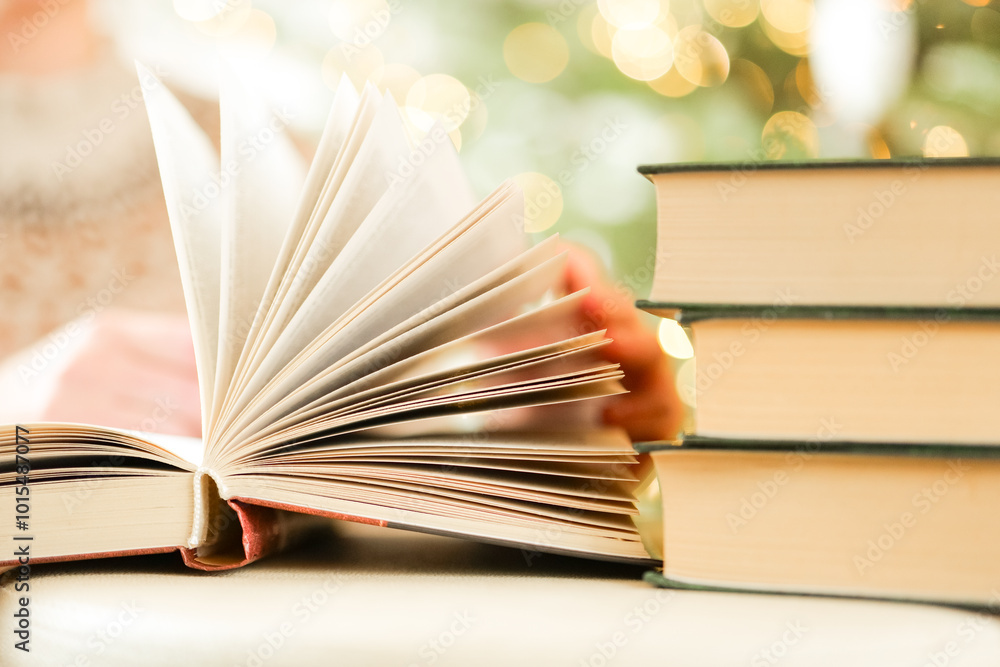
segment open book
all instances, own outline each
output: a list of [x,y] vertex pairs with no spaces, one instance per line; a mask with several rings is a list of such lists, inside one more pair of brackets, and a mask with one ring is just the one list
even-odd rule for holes
[[621,392],[619,368],[601,359],[604,332],[582,332],[574,317],[583,293],[560,294],[563,259],[554,238],[529,248],[523,235],[523,194],[508,182],[476,205],[445,129],[436,125],[418,142],[411,136],[393,99],[370,86],[358,93],[346,79],[340,85],[312,164],[306,171],[285,133],[283,116],[270,113],[230,77],[223,77],[220,93],[222,157],[179,102],[140,64],[140,73],[191,323],[201,391],[203,436],[200,440],[148,435],[73,424],[23,424],[0,429],[0,506],[10,508],[2,529],[4,543],[29,551],[32,562],[180,549],[188,565],[205,569],[229,568],[254,560],[285,541],[300,514],[331,516],[552,551],[623,560],[647,559],[634,525],[635,453],[624,433],[599,429],[592,399]]

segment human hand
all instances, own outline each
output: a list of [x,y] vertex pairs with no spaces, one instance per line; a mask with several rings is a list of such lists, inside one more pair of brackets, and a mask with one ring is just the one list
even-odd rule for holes
[[603,414],[604,424],[623,427],[634,441],[675,439],[683,423],[684,409],[678,395],[669,358],[662,350],[655,335],[643,322],[633,303],[633,295],[626,289],[612,286],[596,260],[587,252],[576,246],[566,245],[568,257],[565,275],[567,289],[571,292],[590,286],[590,291],[583,300],[580,315],[582,325],[591,330],[605,329],[612,342],[601,349],[608,361],[619,363],[624,374],[623,385],[630,392],[611,398]]
[[88,337],[78,348],[65,353],[74,355],[56,381],[55,390],[42,415],[43,420],[77,422],[160,433],[201,436],[200,400],[192,341],[187,318],[183,316],[110,309],[98,314],[84,334]]

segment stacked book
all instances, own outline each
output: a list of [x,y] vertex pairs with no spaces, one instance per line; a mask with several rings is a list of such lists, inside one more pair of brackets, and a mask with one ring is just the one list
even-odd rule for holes
[[1000,605],[1000,219],[1000,160],[963,159],[865,162],[774,163],[738,166],[676,165],[640,168],[658,189],[658,241],[656,270],[650,299],[638,305],[655,314],[676,319],[689,329],[695,352],[696,426],[678,443],[650,443],[662,490],[665,556],[661,583],[679,586],[778,591]]

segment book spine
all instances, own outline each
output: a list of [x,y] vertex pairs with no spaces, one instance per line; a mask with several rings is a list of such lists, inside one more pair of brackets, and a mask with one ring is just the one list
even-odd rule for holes
[[[180,549],[183,562],[190,568],[206,571],[217,571],[234,569],[255,561],[267,555],[281,550],[288,545],[295,531],[290,528],[290,518],[274,509],[245,503],[236,499],[229,499],[221,505],[231,511],[213,513],[214,519],[210,521],[207,543],[195,548],[185,547]],[[232,539],[216,537],[220,534],[238,532]]]
[[212,502],[219,502],[220,498],[213,494],[213,487],[219,488],[211,471],[203,467],[197,470],[193,477],[193,492],[194,500],[193,505],[194,509],[191,533],[185,546],[189,549],[194,549],[206,543],[209,531],[209,516]]

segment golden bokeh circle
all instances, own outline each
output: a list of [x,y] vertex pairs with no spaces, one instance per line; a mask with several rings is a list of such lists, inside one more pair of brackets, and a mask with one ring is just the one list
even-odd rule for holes
[[780,30],[772,25],[767,20],[761,20],[760,24],[766,35],[774,44],[787,53],[798,56],[806,56],[809,51],[809,30],[791,33]]
[[415,69],[407,65],[399,63],[390,63],[378,67],[372,71],[370,79],[378,88],[381,92],[391,94],[394,100],[400,105],[404,104],[411,89],[421,78],[420,73]]
[[662,350],[667,354],[676,359],[688,359],[694,356],[694,351],[687,334],[678,322],[672,319],[666,318],[662,318],[658,328],[658,340]]
[[963,136],[956,130],[949,126],[940,125],[931,128],[925,137],[923,148],[923,156],[933,158],[956,157],[967,157],[969,153],[967,144]]
[[666,74],[673,63],[673,46],[669,37],[665,31],[656,25],[650,25],[637,29],[618,29],[612,41],[612,57],[620,71],[631,78],[642,81],[651,81]]
[[704,0],[704,5],[707,12],[714,20],[727,27],[734,28],[745,27],[754,21],[759,13],[759,0]]
[[600,12],[609,23],[620,29],[637,29],[651,25],[655,22],[662,12],[666,13],[668,9],[667,3],[660,0],[597,0],[597,5]]
[[612,60],[612,41],[617,29],[606,20],[600,13],[596,13],[593,17],[591,25],[591,39],[597,52],[607,58]]
[[321,70],[324,83],[331,89],[336,91],[342,75],[346,74],[357,89],[362,89],[366,83],[373,80],[376,72],[384,66],[384,58],[380,50],[374,45],[359,47],[345,43],[341,43],[328,51],[322,63]]
[[799,158],[816,158],[819,154],[819,139],[817,127],[807,116],[795,111],[782,111],[772,115],[767,122],[762,132],[762,143],[767,159]]
[[542,83],[552,80],[564,70],[569,60],[569,52],[567,43],[558,30],[549,25],[538,23],[527,23],[514,28],[504,40],[503,49],[504,60],[509,70],[515,77],[530,83]]
[[525,231],[531,233],[541,232],[550,228],[558,221],[563,209],[563,197],[561,189],[556,182],[544,174],[536,172],[524,172],[513,177],[513,181],[519,185],[524,193],[525,209]]
[[656,92],[663,96],[675,98],[682,97],[694,91],[699,86],[684,78],[673,66],[666,74],[656,79],[647,82],[650,87]]
[[361,44],[367,43],[385,29],[391,17],[390,9],[386,0],[331,0],[328,11],[328,20],[331,31],[336,37],[344,41]]
[[692,25],[679,30],[674,43],[674,66],[682,76],[698,86],[711,87],[723,83],[728,76],[730,68],[728,53],[719,40],[697,25]]
[[762,15],[771,26],[782,33],[795,34],[805,32],[811,27],[814,16],[814,7],[813,0],[760,0],[760,10]]
[[730,75],[728,81],[733,81],[742,87],[744,91],[744,96],[758,108],[761,113],[769,113],[774,106],[775,94],[773,84],[765,71],[757,64],[745,59],[736,59],[731,62]]
[[422,77],[411,86],[405,99],[405,103],[407,107],[420,109],[436,120],[440,120],[448,132],[456,130],[469,115],[472,103],[470,92],[460,81],[446,74],[437,73]]

